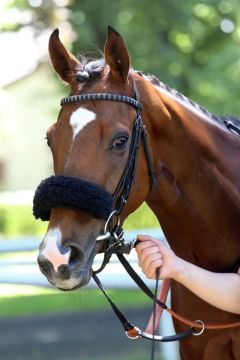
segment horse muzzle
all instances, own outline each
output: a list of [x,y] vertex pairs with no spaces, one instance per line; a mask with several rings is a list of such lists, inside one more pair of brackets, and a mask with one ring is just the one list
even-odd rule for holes
[[[38,262],[41,272],[46,276],[50,283],[62,289],[68,290],[83,286],[89,282],[92,273],[91,266],[98,247],[95,242],[95,237],[84,242],[85,246],[78,238],[80,237],[78,230],[71,236],[63,234],[58,226],[49,229],[40,247]],[[76,177],[70,176],[60,175],[58,176],[52,176],[42,181],[36,191],[33,202],[33,213],[35,217],[46,221],[50,219],[52,210],[57,208],[64,209],[73,209],[89,215],[93,219],[106,220],[112,211],[113,203],[113,197],[105,190],[99,186]]]
[[58,246],[54,246],[51,244],[52,248],[50,250],[46,247],[40,250],[37,260],[41,271],[47,278],[50,283],[60,289],[65,290],[72,290],[86,285],[90,281],[92,273],[91,267],[92,261],[95,255],[94,251],[87,261],[85,261],[83,253],[76,245],[67,247],[62,249]]
[[[68,224],[63,222],[62,229],[57,226],[49,228],[39,248],[38,262],[41,272],[46,276],[50,283],[61,289],[69,290],[86,285],[90,280],[92,273],[92,264],[95,256],[98,251],[99,246],[96,246],[95,237],[94,233],[86,235],[84,231],[81,232],[81,227],[75,228],[75,232],[66,233],[65,230]],[[59,211],[54,211],[54,216],[58,215]],[[71,230],[74,226],[74,221],[70,227]],[[68,210],[65,210],[66,214],[66,219],[68,214]]]

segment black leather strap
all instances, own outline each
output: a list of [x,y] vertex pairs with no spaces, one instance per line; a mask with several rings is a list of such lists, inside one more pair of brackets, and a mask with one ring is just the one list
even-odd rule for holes
[[104,295],[107,299],[113,310],[116,315],[121,323],[125,331],[128,331],[134,328],[134,327],[126,318],[118,308],[113,302],[107,294],[104,289],[101,283],[101,282],[97,276],[96,273],[93,273],[92,276],[95,282]]
[[133,126],[132,137],[130,147],[129,154],[126,166],[118,184],[114,192],[113,196],[116,200],[115,204],[115,208],[120,214],[124,205],[128,199],[134,177],[136,167],[138,150],[139,150],[141,137],[144,127],[142,120],[139,115],[134,122]]
[[[130,264],[122,254],[117,254],[117,256],[119,260],[127,272],[133,280],[138,286],[149,298],[153,300],[155,299],[155,295],[154,294],[151,290],[144,282],[141,278],[135,271]],[[167,309],[167,305],[164,303],[158,300],[157,299],[157,304],[163,308],[163,309]]]

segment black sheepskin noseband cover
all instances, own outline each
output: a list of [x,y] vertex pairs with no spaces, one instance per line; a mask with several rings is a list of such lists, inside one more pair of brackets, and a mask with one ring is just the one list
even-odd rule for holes
[[77,177],[67,176],[61,176],[52,176],[42,181],[36,190],[33,202],[33,214],[37,220],[38,219],[45,221],[49,220],[52,207],[53,208],[69,208],[90,213],[93,217],[106,220],[112,211],[113,203],[113,198],[109,193],[99,186],[83,180]]

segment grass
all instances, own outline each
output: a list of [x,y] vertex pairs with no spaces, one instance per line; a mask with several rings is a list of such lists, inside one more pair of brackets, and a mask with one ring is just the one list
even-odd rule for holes
[[[2,285],[0,287],[1,298],[0,296],[0,317],[12,317],[20,315],[25,315],[45,313],[53,313],[73,311],[88,311],[109,309],[109,305],[102,293],[97,289],[83,289],[72,292],[65,292],[55,289],[31,286],[15,285]],[[107,292],[114,300],[119,307],[126,307],[146,306],[150,303],[146,296],[141,291],[129,289],[131,290],[108,290]]]

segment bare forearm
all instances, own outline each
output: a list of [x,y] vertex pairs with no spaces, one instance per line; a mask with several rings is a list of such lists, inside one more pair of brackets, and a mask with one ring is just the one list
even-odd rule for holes
[[193,292],[202,299],[216,307],[221,309],[227,311],[240,314],[240,276],[237,274],[216,273],[205,270],[183,260],[178,257],[178,264],[179,262],[178,270],[173,278]]

